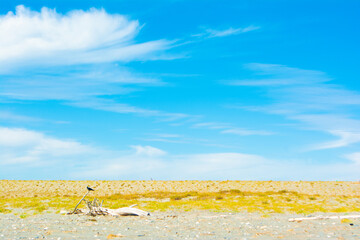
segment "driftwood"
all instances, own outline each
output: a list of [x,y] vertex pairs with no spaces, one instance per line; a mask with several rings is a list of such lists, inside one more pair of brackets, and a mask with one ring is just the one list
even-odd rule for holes
[[74,209],[71,213],[73,214],[76,213],[77,209],[77,208],[79,205],[89,193],[90,191],[89,189],[88,191],[77,204]]
[[[84,214],[94,216],[101,215],[122,216],[146,216],[150,215],[150,213],[136,208],[132,208],[137,205],[136,204],[129,207],[125,207],[117,209],[113,209],[105,208],[101,205],[103,205],[103,201],[99,201],[96,197],[93,201],[89,201],[84,198],[91,192],[89,191],[95,191],[94,189],[88,186],[87,187],[87,192],[81,199],[77,204],[72,212],[67,213],[70,214]],[[85,201],[87,208],[88,209],[77,209],[77,208],[82,201]]]
[[305,220],[310,220],[327,219],[345,219],[356,218],[360,218],[360,215],[345,215],[343,216],[321,216],[311,217],[295,218],[290,218],[289,221],[292,222],[299,222]]
[[125,207],[117,209],[111,209],[102,207],[103,201],[99,201],[96,197],[93,201],[87,201],[87,200],[83,198],[82,200],[86,202],[87,209],[77,209],[72,212],[68,213],[69,214],[83,214],[93,216],[103,215],[118,216],[149,216],[150,214],[151,213],[135,208],[136,204],[129,207]]

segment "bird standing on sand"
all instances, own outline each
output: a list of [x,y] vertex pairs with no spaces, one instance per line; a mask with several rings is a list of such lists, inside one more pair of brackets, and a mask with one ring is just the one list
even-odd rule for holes
[[94,191],[94,189],[88,186],[87,185],[87,190],[90,191]]

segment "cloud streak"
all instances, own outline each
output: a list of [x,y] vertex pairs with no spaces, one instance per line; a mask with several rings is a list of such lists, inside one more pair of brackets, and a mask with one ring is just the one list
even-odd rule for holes
[[274,133],[269,131],[251,130],[246,129],[232,128],[234,129],[229,129],[221,131],[221,133],[227,134],[231,134],[243,136],[258,135],[266,136],[269,135],[273,135]]
[[134,114],[142,116],[153,117],[157,117],[163,121],[175,121],[183,119],[189,119],[193,117],[187,114],[179,113],[170,113],[157,110],[151,110],[137,107],[126,104],[116,102],[110,99],[91,97],[93,98],[84,99],[77,101],[68,102],[67,104],[73,106],[85,108],[89,108],[99,110],[127,114]]
[[260,28],[261,27],[257,26],[250,25],[250,26],[242,28],[235,28],[231,27],[226,29],[220,30],[218,30],[210,28],[205,29],[205,31],[201,33],[193,35],[193,37],[213,38],[226,37],[228,36],[241,34],[253,31],[260,29]]
[[268,131],[259,130],[255,130],[240,128],[233,127],[229,124],[225,123],[207,122],[201,122],[203,123],[199,123],[193,124],[194,129],[195,128],[203,128],[215,130],[220,130],[220,133],[225,134],[232,134],[242,136],[259,135],[263,135],[263,136],[267,135],[271,135],[275,134],[275,133]]
[[353,152],[355,153],[347,154],[346,153],[345,158],[349,159],[350,160],[356,165],[360,167],[360,152]]
[[307,70],[274,64],[251,63],[245,65],[245,68],[256,72],[253,79],[226,81],[222,83],[235,86],[250,87],[263,87],[266,91],[266,95],[275,102],[266,106],[261,106],[241,107],[244,109],[282,115],[289,119],[299,121],[303,123],[307,129],[322,131],[337,137],[337,140],[325,142],[308,147],[308,150],[318,150],[345,147],[355,143],[360,142],[360,122],[344,114],[351,107],[360,106],[360,93],[348,90],[342,86],[330,83],[331,79],[324,72],[311,70]]
[[352,119],[346,116],[330,114],[308,114],[304,115],[298,115],[290,117],[308,124],[312,129],[318,130],[319,129],[328,133],[338,138],[337,140],[330,141],[314,145],[308,148],[311,150],[316,150],[336,148],[344,147],[355,143],[360,142],[360,121],[358,120]]
[[274,64],[250,63],[244,65],[245,68],[256,72],[254,79],[240,80],[227,81],[226,84],[238,86],[257,86],[261,87],[272,86],[285,86],[304,85],[327,82],[331,80],[326,74],[320,71],[310,70],[305,70],[297,68],[289,67],[284,65]]
[[15,114],[11,112],[5,111],[0,111],[0,120],[4,121],[13,122],[37,122],[44,121],[41,119],[32,117],[21,115]]

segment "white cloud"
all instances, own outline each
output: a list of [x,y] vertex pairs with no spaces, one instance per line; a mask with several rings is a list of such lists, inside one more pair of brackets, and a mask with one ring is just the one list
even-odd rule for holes
[[302,85],[319,83],[326,82],[331,80],[324,72],[312,70],[307,70],[285,66],[286,65],[273,64],[251,63],[249,64],[245,64],[245,68],[256,71],[257,75],[254,79],[240,80],[235,80],[226,82],[227,84],[241,86],[267,86],[298,85]]
[[34,163],[52,161],[57,158],[67,156],[76,156],[84,154],[88,154],[94,152],[94,149],[90,147],[73,140],[63,140],[47,136],[40,132],[17,128],[10,128],[0,127],[0,164],[5,165],[9,165],[21,163]]
[[31,64],[62,65],[92,63],[119,61],[127,61],[138,58],[142,59],[147,57],[157,51],[167,48],[169,42],[162,40],[140,43],[134,43],[133,39],[140,29],[138,21],[128,19],[124,16],[117,14],[108,14],[102,9],[91,9],[88,11],[76,10],[69,12],[65,15],[57,13],[55,10],[43,7],[40,12],[34,11],[21,5],[16,7],[16,13],[10,12],[0,17],[0,64],[7,69],[11,65],[16,63],[25,64]]
[[[176,143],[185,143],[189,144],[190,143],[183,135],[175,134],[163,133],[160,133],[156,134],[149,134],[150,136],[151,137],[147,137],[140,139],[144,141],[157,142]],[[191,142],[192,144],[192,141]]]
[[343,131],[338,131],[332,130],[328,132],[333,135],[338,137],[338,139],[337,140],[324,143],[313,146],[313,149],[324,149],[337,148],[347,146],[354,143],[360,142],[360,133],[349,132]]
[[42,119],[26,116],[15,114],[11,112],[5,111],[0,111],[0,120],[2,120],[14,122],[37,122],[42,121]]
[[360,121],[351,118],[347,116],[338,115],[330,114],[306,114],[302,115],[296,115],[289,118],[299,120],[309,125],[311,129],[324,131],[334,136],[338,137],[338,139],[314,145],[308,148],[311,150],[317,150],[344,147],[355,143],[360,142]]
[[135,145],[137,146],[132,146],[133,149],[135,149],[136,153],[135,152],[136,155],[152,157],[157,157],[161,156],[166,155],[166,152],[160,149],[151,146],[147,146]]
[[204,123],[199,123],[193,124],[193,127],[198,128],[205,128],[210,129],[221,130],[220,133],[227,134],[231,134],[243,136],[256,135],[271,135],[275,134],[273,132],[258,130],[252,130],[241,128],[235,128],[233,127],[229,124],[225,123],[207,122],[202,122]]
[[150,116],[159,114],[159,112],[154,110],[148,110],[132,106],[127,104],[119,103],[116,102],[110,99],[94,98],[88,98],[90,99],[85,99],[77,101],[69,102],[68,104],[73,106],[82,107],[100,110],[113,112],[122,113],[133,113],[146,115]]
[[[349,154],[345,155],[345,159],[346,158],[352,161],[352,162],[360,167],[360,152],[356,152]],[[359,169],[359,173],[360,175],[360,171]]]
[[179,138],[183,136],[182,135],[176,134],[161,133],[160,134],[156,134],[156,136],[163,138],[173,138],[171,139],[175,138]]
[[199,123],[193,124],[193,127],[197,128],[201,128],[216,129],[222,129],[230,127],[230,125],[226,123],[207,122],[202,122],[204,123]]
[[232,134],[243,136],[254,135],[272,135],[275,133],[267,131],[253,130],[242,129],[236,128],[232,128],[234,129],[229,129],[221,131],[221,133]]
[[36,142],[40,142],[43,137],[43,134],[33,131],[29,131],[24,129],[14,128],[7,128],[1,127],[0,130],[0,146],[7,147],[21,146],[32,145]]
[[196,36],[205,36],[208,38],[223,37],[233,35],[235,35],[248,32],[253,31],[260,29],[260,27],[256,26],[247,26],[249,27],[241,28],[233,28],[231,27],[227,29],[221,30],[217,30],[209,28],[205,30],[205,33],[199,34]]
[[21,71],[8,75],[2,76],[0,82],[2,86],[0,90],[0,95],[4,98],[20,100],[76,100],[92,96],[121,94],[125,94],[136,91],[136,86],[156,86],[164,84],[156,78],[150,78],[137,74],[133,73],[128,69],[111,64],[100,64],[95,66],[52,67],[28,69],[22,69]]
[[[61,77],[57,72],[30,74],[31,78],[23,76],[3,77],[0,81],[2,86],[0,89],[0,97],[11,100],[19,100],[23,101],[30,100],[58,100],[63,104],[72,106],[126,114],[137,114],[143,116],[149,116],[156,117],[164,121],[175,121],[181,119],[191,119],[196,117],[181,113],[170,113],[158,110],[147,109],[131,105],[124,103],[120,103],[108,96],[123,95],[138,91],[145,86],[158,86],[163,84],[160,80],[153,78],[147,78],[140,75],[130,73],[128,70],[121,68],[115,68],[108,66],[98,66],[97,71],[89,68],[73,70],[66,68],[61,68],[57,71],[64,71]],[[4,113],[0,113],[0,119],[10,118],[14,119],[17,117]]]
[[136,114],[144,116],[149,116],[158,117],[162,119],[162,121],[175,121],[181,119],[188,119],[193,117],[187,114],[179,113],[169,113],[161,111],[155,110],[150,110],[137,107],[126,104],[116,102],[110,99],[97,98],[93,97],[94,98],[82,99],[77,101],[73,101],[66,104],[73,106],[88,108],[106,111],[120,113],[127,113]]
[[314,144],[307,150],[317,150],[344,147],[355,143],[360,142],[360,122],[344,114],[349,111],[353,113],[349,107],[360,106],[360,93],[346,89],[342,86],[329,83],[330,79],[324,72],[311,70],[307,70],[275,64],[252,63],[245,65],[245,68],[255,71],[254,79],[240,80],[227,82],[227,84],[241,86],[247,86],[264,87],[266,90],[266,95],[275,102],[266,106],[244,107],[241,109],[257,111],[261,111],[272,114],[277,114],[282,115],[289,119],[298,121],[302,124],[302,128],[318,131],[322,131],[337,137],[339,139],[318,144]]

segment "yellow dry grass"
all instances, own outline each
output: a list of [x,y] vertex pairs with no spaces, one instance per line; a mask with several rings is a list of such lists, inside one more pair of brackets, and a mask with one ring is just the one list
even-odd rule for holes
[[96,187],[96,191],[89,194],[87,198],[97,197],[104,201],[105,206],[111,208],[117,208],[134,204],[138,204],[142,209],[150,211],[177,210],[189,211],[194,210],[233,211],[241,211],[271,213],[281,213],[286,212],[307,214],[314,212],[355,212],[360,211],[360,182],[317,182],[297,181],[292,182],[278,181],[22,181],[0,180],[0,213],[6,213],[16,208],[25,209],[37,213],[52,210],[58,211],[62,209],[70,211],[86,191],[86,185]]

